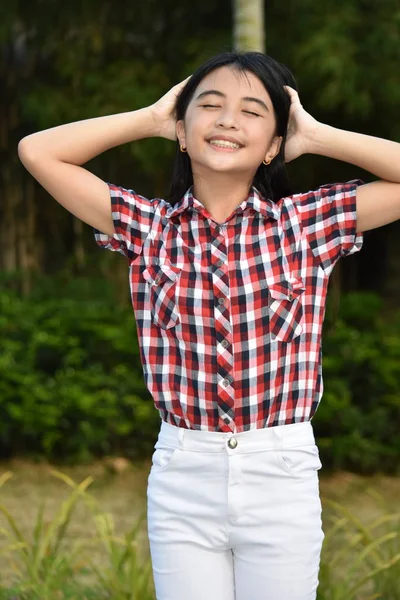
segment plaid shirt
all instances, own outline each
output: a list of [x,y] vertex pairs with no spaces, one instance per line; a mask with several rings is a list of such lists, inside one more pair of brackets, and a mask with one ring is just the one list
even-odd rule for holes
[[112,238],[94,229],[96,243],[101,247],[120,252],[128,259],[131,296],[134,310],[145,381],[163,420],[183,428],[225,432],[238,432],[310,420],[316,411],[322,396],[321,335],[329,276],[338,259],[362,249],[363,235],[356,233],[356,189],[363,181],[353,180],[347,183],[323,185],[317,190],[285,197],[277,203],[264,199],[254,186],[249,195],[221,225],[217,223],[189,189],[174,207],[162,199],[147,199],[129,190],[109,184],[115,233]]

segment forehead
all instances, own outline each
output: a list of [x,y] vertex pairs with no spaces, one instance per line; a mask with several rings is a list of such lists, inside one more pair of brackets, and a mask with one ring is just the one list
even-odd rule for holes
[[265,101],[271,102],[269,95],[263,84],[258,77],[249,71],[243,72],[228,66],[223,66],[209,73],[200,83],[195,91],[194,98],[204,91],[210,89],[218,90],[230,97],[234,95],[239,97],[252,95],[256,96]]

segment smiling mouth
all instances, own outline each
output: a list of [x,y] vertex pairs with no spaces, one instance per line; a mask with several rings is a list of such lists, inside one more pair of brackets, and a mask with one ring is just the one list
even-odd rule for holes
[[208,141],[208,144],[214,149],[218,151],[226,151],[230,152],[237,151],[243,148],[244,147],[230,142],[222,141],[220,142],[211,140],[213,141]]

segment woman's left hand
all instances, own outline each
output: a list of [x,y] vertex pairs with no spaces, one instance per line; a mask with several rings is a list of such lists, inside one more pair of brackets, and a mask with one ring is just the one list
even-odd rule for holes
[[298,93],[294,89],[289,86],[284,86],[285,90],[289,96],[291,100],[287,135],[284,154],[285,154],[285,162],[290,162],[303,154],[308,153],[320,124],[317,120],[305,111],[300,101]]

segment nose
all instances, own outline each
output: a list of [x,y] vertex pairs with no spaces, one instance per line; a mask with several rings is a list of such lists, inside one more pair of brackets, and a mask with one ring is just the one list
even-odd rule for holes
[[216,126],[220,127],[229,128],[237,128],[237,122],[234,114],[233,111],[225,110],[224,110],[219,114],[218,118],[216,122]]

